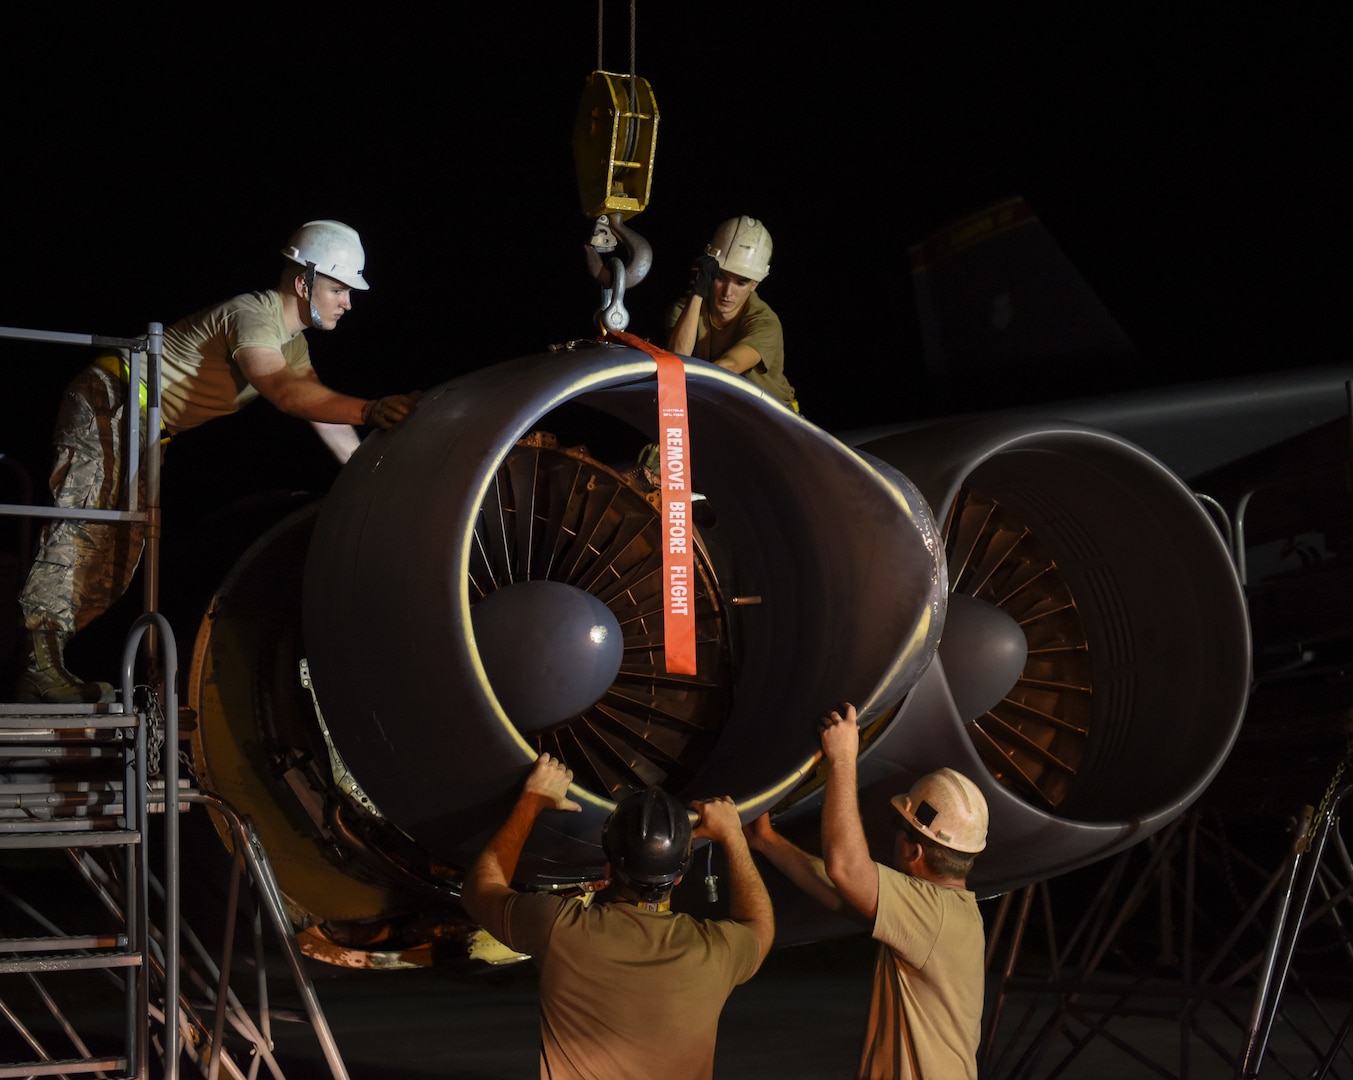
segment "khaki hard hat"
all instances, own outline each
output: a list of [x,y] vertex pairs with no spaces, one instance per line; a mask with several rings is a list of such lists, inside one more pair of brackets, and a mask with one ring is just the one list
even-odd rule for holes
[[364,278],[365,254],[358,233],[348,225],[334,220],[323,219],[307,222],[294,232],[288,244],[281,252],[284,257],[303,266],[310,265],[318,273],[336,280],[353,289],[366,291],[370,287]]
[[894,796],[891,802],[906,821],[922,835],[944,846],[963,853],[976,853],[985,849],[989,817],[988,807],[982,792],[971,780],[951,768],[942,768],[919,779],[906,794]]
[[713,238],[706,248],[706,254],[714,257],[725,272],[760,282],[769,275],[772,250],[772,240],[764,225],[756,219],[744,215],[724,221],[716,230]]

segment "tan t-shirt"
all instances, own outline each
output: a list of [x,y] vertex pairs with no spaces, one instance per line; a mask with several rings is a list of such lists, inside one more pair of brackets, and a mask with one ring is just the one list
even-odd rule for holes
[[[709,318],[709,305],[702,305],[695,344],[690,355],[697,358],[716,362],[736,344],[746,344],[756,350],[761,362],[741,375],[792,408],[796,395],[784,372],[784,348],[781,322],[775,312],[753,291],[737,318],[723,328],[715,328]],[[670,334],[686,304],[683,298],[668,311],[667,328]]]
[[859,1077],[933,1080],[975,1080],[984,992],[984,931],[980,910],[973,892],[942,887],[879,864],[879,899],[873,934],[880,943],[866,1038],[859,1069]]
[[505,945],[532,956],[540,971],[541,1077],[610,1080],[641,1077],[668,1080],[703,1080],[712,1076],[719,1015],[731,990],[754,974],[760,954],[753,930],[731,920],[701,920],[682,913],[645,911],[626,903],[593,903],[535,893],[516,893],[504,905]]
[[233,359],[237,350],[248,347],[279,349],[290,367],[300,372],[312,367],[304,332],[292,335],[286,328],[281,297],[276,290],[240,295],[179,320],[164,330],[162,365],[162,418],[170,433],[188,430],[214,418],[235,412],[259,396]]

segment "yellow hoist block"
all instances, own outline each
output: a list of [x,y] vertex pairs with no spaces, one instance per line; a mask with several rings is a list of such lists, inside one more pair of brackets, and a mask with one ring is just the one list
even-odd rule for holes
[[639,77],[597,71],[590,74],[577,110],[573,146],[580,197],[584,214],[593,219],[605,214],[619,214],[625,219],[644,210],[649,198],[659,115],[649,82]]

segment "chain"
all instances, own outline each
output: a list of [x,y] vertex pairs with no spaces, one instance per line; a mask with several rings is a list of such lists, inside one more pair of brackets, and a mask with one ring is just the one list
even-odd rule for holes
[[166,742],[165,729],[165,720],[160,702],[154,688],[148,685],[137,685],[136,691],[141,701],[141,711],[145,714],[147,723],[147,776],[158,776],[161,772],[163,750]]

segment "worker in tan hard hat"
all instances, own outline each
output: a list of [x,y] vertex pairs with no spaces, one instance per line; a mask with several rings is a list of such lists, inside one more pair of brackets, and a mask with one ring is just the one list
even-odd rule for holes
[[[304,330],[333,330],[351,308],[353,292],[367,290],[364,250],[357,231],[342,222],[324,219],[300,225],[282,249],[283,265],[277,289],[241,294],[182,319],[165,329],[161,356],[163,438],[230,414],[261,396],[284,413],[310,422],[334,455],[344,462],[358,444],[356,424],[388,429],[406,418],[416,405],[417,393],[366,399],[346,395],[323,384],[313,368]],[[109,608],[129,587],[143,550],[143,523],[84,520],[78,518],[54,518],[46,527],[19,600],[23,623],[14,693],[20,702],[61,704],[113,700],[112,685],[74,676],[64,664],[68,639]],[[129,391],[127,356],[114,353],[98,357],[72,380],[65,392],[56,425],[51,490],[55,507],[115,509],[123,500],[124,415],[137,404]],[[147,388],[142,382],[139,401],[144,407]]]
[[798,886],[833,911],[853,912],[868,921],[879,947],[866,1037],[857,1075],[861,1077],[975,1079],[984,991],[984,928],[976,897],[965,884],[976,855],[986,847],[988,811],[984,795],[970,779],[949,767],[927,774],[891,800],[898,816],[891,867],[874,860],[869,851],[858,805],[856,770],[860,734],[853,705],[823,720],[822,743],[826,777],[822,822],[822,859],[808,853],[778,834],[765,814],[746,827],[750,844]]
[[667,317],[668,351],[707,360],[744,377],[787,406],[799,411],[794,389],[785,376],[783,334],[779,317],[756,293],[759,284],[769,275],[772,246],[771,236],[761,222],[745,215],[722,222],[703,254],[693,263],[691,284],[684,298],[671,307]]

